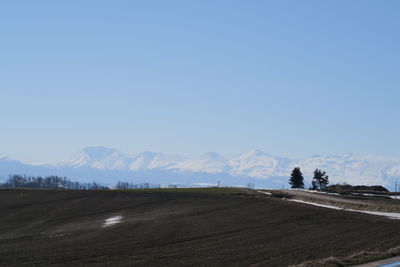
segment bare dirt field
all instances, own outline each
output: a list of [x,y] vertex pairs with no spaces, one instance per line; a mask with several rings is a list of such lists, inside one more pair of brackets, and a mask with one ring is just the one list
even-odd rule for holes
[[53,190],[0,190],[0,266],[206,266],[286,266],[331,256],[342,257],[363,251],[383,251],[400,245],[400,221],[382,217],[321,208],[278,199],[254,192],[237,189],[220,189],[116,191],[75,191]]

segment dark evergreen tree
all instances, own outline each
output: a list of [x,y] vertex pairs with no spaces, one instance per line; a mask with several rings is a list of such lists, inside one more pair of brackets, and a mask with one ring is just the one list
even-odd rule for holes
[[302,172],[301,172],[299,167],[297,167],[293,169],[289,180],[289,184],[291,185],[291,188],[304,188],[304,178]]
[[314,172],[314,176],[312,180],[312,185],[311,189],[316,190],[321,190],[325,188],[326,188],[329,183],[329,176],[325,174],[327,173],[317,168]]

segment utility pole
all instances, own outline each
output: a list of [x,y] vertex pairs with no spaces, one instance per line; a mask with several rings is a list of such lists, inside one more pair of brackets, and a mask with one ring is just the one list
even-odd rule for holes
[[219,189],[220,185],[220,180],[218,180],[218,186],[217,186]]
[[395,199],[397,199],[397,181],[395,181]]

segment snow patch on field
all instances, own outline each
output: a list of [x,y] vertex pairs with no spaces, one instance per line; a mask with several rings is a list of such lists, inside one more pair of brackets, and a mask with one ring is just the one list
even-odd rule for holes
[[352,193],[352,195],[360,196],[364,196],[379,197],[384,197],[394,199],[400,199],[400,197],[399,196],[387,195],[372,194],[364,193]]
[[102,226],[102,227],[106,227],[114,225],[120,223],[123,218],[123,216],[113,216],[115,217],[111,217],[105,220]]
[[272,193],[271,192],[261,191],[257,191],[257,192],[268,195],[272,195]]
[[288,199],[288,201],[290,201],[307,204],[315,206],[333,209],[337,210],[341,210],[346,211],[363,213],[372,215],[383,216],[391,219],[395,219],[400,220],[400,213],[381,212],[377,211],[371,211],[359,210],[342,208],[335,206],[322,204],[311,202],[293,199]]
[[329,195],[340,196],[340,194],[336,193],[329,192],[319,191],[311,191],[311,190],[308,192],[319,194],[325,194]]
[[299,189],[295,188],[293,189],[293,188],[288,190],[293,191],[301,191],[311,193],[320,194],[324,194],[331,195],[340,196],[340,194],[336,193],[321,191],[314,190],[308,189]]

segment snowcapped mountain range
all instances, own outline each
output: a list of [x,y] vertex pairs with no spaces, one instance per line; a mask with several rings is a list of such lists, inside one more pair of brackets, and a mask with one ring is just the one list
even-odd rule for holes
[[211,152],[206,153],[198,158],[190,158],[178,155],[170,155],[162,153],[148,152],[143,152],[136,156],[131,156],[115,149],[100,147],[88,147],[79,152],[70,159],[57,165],[63,167],[79,168],[83,167],[104,170],[131,171],[158,170],[163,170],[177,173],[184,173],[188,172],[195,173],[222,174],[227,174],[238,177],[244,176],[248,177],[264,179],[274,176],[286,176],[291,160],[279,157],[275,157],[259,150],[255,149],[239,155],[231,159],[227,159],[217,153]]
[[52,174],[66,176],[72,180],[85,181],[95,181],[111,184],[115,183],[119,180],[123,180],[136,183],[147,182],[158,184],[171,184],[176,183],[188,186],[193,185],[200,185],[215,184],[220,180],[224,185],[241,186],[251,182],[260,187],[287,187],[287,183],[290,172],[294,167],[300,167],[305,177],[306,182],[310,181],[315,168],[323,169],[329,174],[331,183],[367,184],[368,185],[377,184],[390,187],[396,179],[400,179],[400,159],[391,159],[368,156],[357,156],[350,154],[327,156],[314,156],[299,160],[295,160],[271,155],[257,149],[246,152],[232,158],[228,159],[214,152],[207,153],[198,158],[189,158],[184,156],[150,152],[145,152],[133,156],[115,149],[103,147],[87,147],[75,154],[71,158],[54,165],[34,164],[28,164],[0,155],[0,180],[5,180],[9,174],[48,175]]

